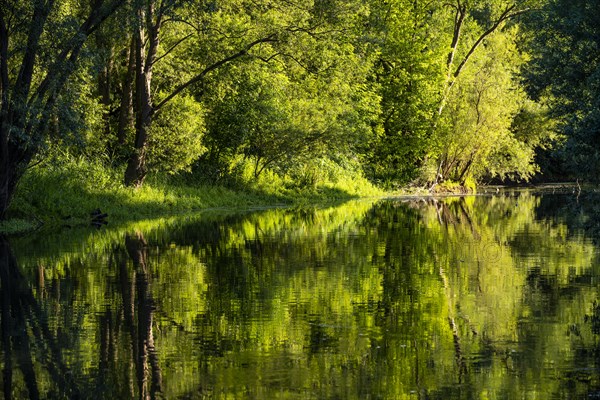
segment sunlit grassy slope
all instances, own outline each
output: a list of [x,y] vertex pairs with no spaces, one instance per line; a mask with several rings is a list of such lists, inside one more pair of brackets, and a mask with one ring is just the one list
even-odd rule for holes
[[89,223],[90,212],[97,209],[108,214],[111,222],[128,221],[187,213],[213,208],[230,208],[234,209],[269,206],[284,206],[338,201],[351,198],[382,195],[384,193],[372,185],[365,179],[347,174],[340,174],[333,179],[321,179],[317,184],[301,186],[296,183],[274,175],[266,175],[260,179],[242,182],[232,188],[202,184],[192,184],[183,180],[165,177],[150,177],[140,189],[124,187],[121,182],[121,171],[109,169],[101,165],[82,160],[72,160],[59,166],[38,166],[27,173],[22,180],[11,207],[9,221],[0,224],[0,232],[12,233],[30,229],[42,223],[46,226],[69,224],[78,225]]

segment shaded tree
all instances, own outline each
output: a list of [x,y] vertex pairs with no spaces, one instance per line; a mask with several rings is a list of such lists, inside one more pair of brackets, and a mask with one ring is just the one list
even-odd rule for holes
[[558,121],[558,130],[568,138],[562,154],[568,167],[574,175],[593,180],[598,178],[600,170],[600,111],[600,7],[596,2],[552,0],[545,3],[539,11],[529,16],[526,21],[528,49],[532,56],[530,61],[524,68],[524,74],[528,91],[532,97],[548,104],[551,111],[551,116]]
[[[87,38],[121,5],[123,1],[110,1],[98,0],[78,8],[72,4],[53,0],[41,0],[32,2],[4,1],[0,4],[0,218],[4,218],[18,182],[32,160],[44,145],[53,118],[64,105],[64,96]],[[70,7],[72,12],[66,15],[57,11],[61,7]]]

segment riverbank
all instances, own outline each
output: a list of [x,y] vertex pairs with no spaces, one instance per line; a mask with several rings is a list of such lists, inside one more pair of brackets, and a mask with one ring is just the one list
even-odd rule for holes
[[[128,188],[121,184],[121,171],[107,169],[101,166],[83,162],[72,162],[58,167],[54,166],[38,167],[28,172],[21,181],[9,211],[8,220],[0,223],[0,234],[18,234],[39,229],[52,229],[56,227],[97,226],[191,213],[213,208],[244,209],[255,207],[298,206],[319,203],[337,202],[359,197],[383,196],[385,192],[370,184],[366,179],[347,176],[337,177],[336,181],[324,180],[315,185],[302,186],[274,177],[240,183],[229,186],[196,183],[180,178],[165,176],[150,176],[141,188]],[[96,216],[106,214],[102,219]]]

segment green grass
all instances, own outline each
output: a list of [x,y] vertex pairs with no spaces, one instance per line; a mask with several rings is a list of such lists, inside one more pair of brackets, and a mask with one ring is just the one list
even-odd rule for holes
[[81,159],[50,165],[41,165],[30,170],[22,179],[9,210],[9,220],[0,225],[0,233],[9,234],[31,230],[39,225],[38,220],[43,221],[45,229],[66,225],[71,226],[87,226],[90,222],[90,212],[98,208],[109,215],[107,219],[111,225],[126,222],[185,214],[215,208],[242,209],[271,206],[286,206],[332,202],[363,196],[374,196],[383,194],[362,178],[353,180],[344,175],[335,182],[325,181],[302,188],[290,181],[269,175],[257,181],[250,181],[240,184],[238,190],[219,186],[185,184],[183,180],[164,177],[150,177],[139,189],[124,187],[121,182],[122,171],[104,167],[99,163],[94,163]]

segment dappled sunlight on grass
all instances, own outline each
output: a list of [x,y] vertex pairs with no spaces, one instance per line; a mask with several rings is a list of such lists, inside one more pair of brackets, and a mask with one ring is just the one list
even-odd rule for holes
[[363,178],[353,179],[348,176],[343,176],[335,182],[325,181],[303,187],[288,179],[266,179],[244,182],[234,189],[218,186],[186,184],[176,180],[159,177],[149,178],[141,189],[124,187],[121,182],[121,171],[108,169],[102,166],[82,160],[75,160],[60,166],[38,167],[27,173],[23,178],[10,210],[10,217],[25,220],[42,219],[48,226],[80,226],[89,224],[91,211],[98,209],[107,214],[110,222],[137,220],[187,213],[214,208],[240,209],[254,207],[296,205],[335,202],[363,196],[378,196],[384,194]]

